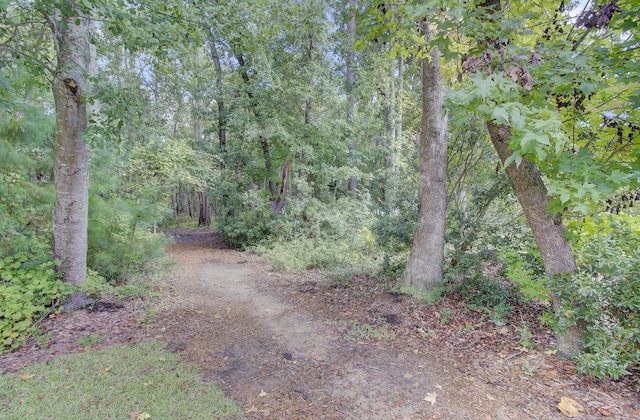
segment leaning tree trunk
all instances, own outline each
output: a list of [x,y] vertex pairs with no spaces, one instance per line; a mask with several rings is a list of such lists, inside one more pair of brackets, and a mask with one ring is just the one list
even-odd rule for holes
[[[85,16],[61,16],[57,10],[54,17],[47,16],[55,36],[57,49],[57,66],[52,83],[52,87],[56,111],[56,130],[54,150],[54,181],[56,193],[53,226],[53,257],[59,261],[63,280],[73,285],[79,285],[86,281],[87,234],[88,220],[88,155],[87,148],[82,138],[87,126],[86,102],[83,93],[87,90],[85,77],[90,61],[89,25]],[[85,293],[74,293],[67,300],[64,307],[68,310],[73,310],[86,305],[90,301]]]
[[[540,251],[546,274],[552,276],[564,273],[573,273],[576,269],[576,263],[570,246],[564,236],[564,227],[560,215],[554,215],[548,212],[549,199],[547,190],[537,167],[527,159],[523,159],[519,166],[512,163],[505,169],[515,194],[523,209],[528,224],[534,236],[537,245]],[[557,348],[559,352],[568,355],[578,354],[583,350],[584,324],[580,322],[557,334]],[[492,142],[503,164],[512,155],[512,151],[508,149],[508,141],[511,135],[509,127],[489,122],[487,124]],[[562,305],[556,296],[552,296],[555,310],[560,312]]]
[[446,142],[447,128],[447,118],[443,111],[444,89],[440,69],[440,51],[433,46],[430,59],[424,57],[422,68],[422,130],[420,138],[420,167],[418,193],[419,199],[419,219],[407,265],[401,281],[401,291],[411,294],[418,295],[432,287],[442,280],[443,273],[444,245],[446,210],[446,180],[447,146]]

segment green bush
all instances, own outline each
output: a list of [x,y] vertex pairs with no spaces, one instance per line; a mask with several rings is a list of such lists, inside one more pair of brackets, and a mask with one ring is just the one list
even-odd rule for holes
[[6,256],[0,260],[0,337],[1,343],[0,352],[17,348],[24,342],[33,329],[32,325],[34,321],[57,309],[60,302],[71,290],[69,286],[58,279],[55,272],[54,262],[33,254],[16,254],[11,256]]
[[525,299],[530,300],[536,299],[546,301],[550,299],[550,292],[547,286],[547,281],[541,259],[539,250],[532,241],[527,249],[521,250],[514,247],[501,247],[498,258],[503,267],[502,271],[504,276],[519,286],[519,289]]
[[294,269],[323,268],[336,269],[355,268],[364,269],[371,264],[376,254],[375,238],[369,229],[372,217],[364,203],[345,198],[341,198],[330,204],[323,203],[315,199],[291,201],[286,209],[273,220],[273,228],[278,237],[253,249],[265,254],[267,258],[276,269]]
[[511,283],[488,277],[478,269],[473,276],[461,281],[458,285],[455,286],[455,290],[460,293],[471,309],[479,310],[485,312],[491,321],[498,325],[504,324],[506,316],[510,315],[513,311],[513,304],[519,300],[519,292]]
[[582,239],[575,244],[574,249],[579,268],[573,276],[563,276],[552,279],[551,284],[552,289],[563,303],[563,310],[555,321],[560,325],[569,325],[578,320],[584,320],[588,326],[585,341],[586,352],[579,357],[579,371],[599,377],[608,376],[615,380],[623,375],[637,373],[640,368],[640,225],[637,220],[627,217],[612,217],[598,221],[586,220],[580,236]]
[[122,285],[146,273],[164,254],[168,240],[163,234],[153,234],[153,227],[156,222],[163,219],[167,214],[166,198],[168,193],[160,187],[155,186],[149,181],[136,181],[135,188],[131,188],[121,176],[114,176],[112,172],[111,157],[105,152],[94,156],[92,178],[94,182],[90,188],[87,266],[115,285]]
[[397,192],[397,194],[393,209],[389,209],[383,213],[378,217],[373,225],[372,230],[376,237],[377,242],[380,247],[386,251],[397,253],[401,253],[411,248],[414,233],[417,227],[418,213],[417,186],[412,185],[403,185]]
[[255,190],[243,193],[237,206],[229,206],[218,219],[218,226],[227,243],[237,247],[247,247],[255,245],[262,241],[267,240],[274,231],[274,224],[275,214],[272,208],[272,204],[269,199]]

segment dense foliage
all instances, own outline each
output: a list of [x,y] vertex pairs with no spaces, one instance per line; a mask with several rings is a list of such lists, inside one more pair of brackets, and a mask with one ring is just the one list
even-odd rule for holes
[[[638,236],[640,221],[632,205],[637,202],[640,179],[637,1],[589,3],[581,10],[549,4],[507,3],[500,12],[486,8],[490,2],[368,1],[354,8],[343,2],[313,0],[186,2],[135,1],[126,3],[97,0],[68,3],[93,16],[91,39],[95,61],[87,102],[92,109],[86,139],[90,152],[88,265],[93,292],[105,285],[141,284],[161,259],[166,241],[160,230],[196,219],[201,227],[213,223],[231,245],[262,253],[279,269],[323,268],[338,274],[365,272],[385,280],[400,277],[416,230],[421,91],[421,60],[433,44],[443,52],[443,75],[447,79],[448,145],[446,257],[444,282],[428,298],[453,290],[498,324],[520,299],[562,300],[563,310],[549,313],[545,320],[558,330],[578,320],[586,325],[586,353],[579,359],[583,372],[614,377],[637,372],[640,361]],[[68,288],[60,282],[50,253],[52,241],[54,109],[47,66],[56,49],[42,13],[28,1],[1,1],[0,42],[0,296],[2,303],[2,345],[12,349],[27,337],[33,321],[58,309]],[[532,161],[549,191],[549,212],[563,216],[578,269],[574,275],[547,279],[541,255],[487,133],[487,121],[510,128],[509,157],[504,166]],[[430,21],[430,45],[416,30],[416,22]],[[346,25],[356,15],[355,35]]]

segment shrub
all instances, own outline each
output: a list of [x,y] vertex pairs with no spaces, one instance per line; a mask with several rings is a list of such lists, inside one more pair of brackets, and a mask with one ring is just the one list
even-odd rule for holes
[[544,274],[544,268],[542,264],[539,250],[534,243],[529,243],[528,249],[524,250],[520,250],[514,247],[501,247],[498,258],[502,265],[503,275],[519,286],[519,289],[525,299],[530,300],[538,299],[546,301],[550,299],[550,292],[547,286],[547,279]]
[[59,309],[57,306],[61,301],[71,290],[69,286],[58,279],[55,273],[53,262],[34,254],[17,254],[10,256],[6,256],[0,260],[0,352],[17,348],[24,342],[33,329],[32,325],[35,320]]
[[280,269],[291,269],[326,268],[335,269],[354,268],[365,269],[376,255],[375,238],[369,228],[371,221],[371,215],[365,203],[359,202],[342,197],[329,205],[315,199],[291,201],[286,209],[273,222],[273,230],[279,234],[276,239],[266,242],[254,249],[265,254],[274,267]]
[[513,312],[513,304],[518,301],[519,297],[518,290],[511,283],[505,282],[486,276],[480,271],[476,271],[473,276],[461,281],[454,289],[460,293],[471,309],[475,309],[485,312],[491,321],[498,325],[504,324],[505,320],[504,318]]
[[241,198],[237,206],[233,207],[228,207],[218,221],[218,226],[226,241],[230,244],[237,247],[247,247],[256,245],[260,242],[268,239],[274,230],[274,221],[275,217],[270,200],[256,190],[252,190],[242,194]]
[[[579,269],[573,276],[563,276],[552,279],[551,287],[564,304],[562,313],[558,314],[556,321],[561,325],[571,324],[580,319],[587,323],[587,331],[585,344],[586,352],[579,357],[579,371],[599,377],[608,376],[615,380],[621,376],[630,374],[640,368],[640,227],[637,221],[627,217],[612,217],[599,221],[587,220],[582,230],[582,238],[574,247]],[[597,223],[599,227],[592,230],[593,223]]]
[[87,266],[115,285],[122,285],[148,271],[155,262],[161,259],[168,241],[164,235],[152,233],[154,224],[167,215],[167,205],[160,197],[166,197],[166,191],[150,182],[138,182],[132,187],[125,183],[124,177],[112,175],[112,168],[109,156],[102,153],[94,156],[92,172],[94,181],[90,188]]

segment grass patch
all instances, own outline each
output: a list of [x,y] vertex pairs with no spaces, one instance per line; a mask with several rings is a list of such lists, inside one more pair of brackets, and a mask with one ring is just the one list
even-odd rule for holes
[[226,399],[220,390],[213,384],[204,384],[196,366],[182,362],[179,356],[165,351],[162,343],[150,341],[131,347],[120,347],[62,356],[47,362],[26,367],[20,373],[0,375],[0,419],[127,419],[131,418],[172,419],[204,418],[215,419],[242,418],[242,412],[234,402]]
[[395,339],[395,333],[391,330],[387,324],[376,326],[366,323],[361,323],[357,321],[336,320],[329,322],[329,324],[345,331],[345,339],[350,341],[365,342],[378,339],[383,341],[388,344]]

